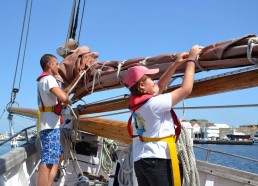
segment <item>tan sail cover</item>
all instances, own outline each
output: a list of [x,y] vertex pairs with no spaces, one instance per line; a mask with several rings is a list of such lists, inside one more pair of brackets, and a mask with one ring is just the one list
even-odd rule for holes
[[[74,52],[65,58],[60,65],[59,73],[63,80],[65,86],[68,86],[79,73],[80,71],[85,70],[85,74],[71,93],[73,94],[73,100],[77,100],[93,92],[122,87],[122,78],[128,68],[137,65],[143,65],[149,68],[159,68],[160,72],[153,78],[158,79],[161,75],[176,59],[176,54],[163,54],[149,58],[144,57],[129,59],[125,61],[121,61],[117,60],[101,62],[97,61],[98,54],[95,52],[91,52],[89,48],[83,45],[84,50],[80,52]],[[225,41],[206,46],[203,50],[197,62],[196,68],[196,72],[207,70],[212,70],[247,66],[255,64],[258,56],[258,44],[252,41],[257,41],[257,35],[247,35],[240,38]],[[185,66],[183,65],[177,69],[176,73],[180,73],[184,72]]]

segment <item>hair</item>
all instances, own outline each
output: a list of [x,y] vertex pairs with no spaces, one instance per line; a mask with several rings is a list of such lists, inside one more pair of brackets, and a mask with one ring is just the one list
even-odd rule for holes
[[51,54],[45,54],[41,57],[40,62],[40,63],[42,70],[44,70],[48,62],[52,62],[50,61],[54,58],[57,59],[56,56],[55,56]]
[[142,81],[143,82],[148,79],[148,76],[147,75],[143,75],[133,86],[129,89],[132,95],[139,96],[146,94],[146,93],[142,91],[139,87],[139,85]]

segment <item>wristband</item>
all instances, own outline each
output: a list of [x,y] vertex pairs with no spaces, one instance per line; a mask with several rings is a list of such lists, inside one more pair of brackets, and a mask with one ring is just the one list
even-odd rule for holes
[[189,59],[185,61],[186,63],[189,62],[194,62],[195,64],[195,60],[194,60]]

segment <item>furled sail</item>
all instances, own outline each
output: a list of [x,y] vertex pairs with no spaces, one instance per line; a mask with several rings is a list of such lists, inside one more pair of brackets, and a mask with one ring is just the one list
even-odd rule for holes
[[[85,74],[76,86],[71,93],[73,94],[72,100],[78,100],[87,95],[93,92],[122,87],[122,78],[128,68],[137,65],[143,65],[149,68],[159,68],[160,72],[154,76],[154,79],[158,79],[161,75],[176,59],[176,54],[163,54],[153,57],[145,57],[129,59],[124,61],[113,61],[97,62],[98,53],[87,50],[83,53],[72,53],[67,56],[60,65],[60,69],[59,72],[65,86],[68,86],[79,73],[80,71],[84,70]],[[207,46],[203,49],[202,53],[197,61],[196,72],[210,70],[249,66],[258,63],[255,58],[258,58],[258,40],[256,35],[247,35],[240,38],[220,42]],[[177,69],[176,73],[180,73],[184,72],[185,66],[184,64]]]

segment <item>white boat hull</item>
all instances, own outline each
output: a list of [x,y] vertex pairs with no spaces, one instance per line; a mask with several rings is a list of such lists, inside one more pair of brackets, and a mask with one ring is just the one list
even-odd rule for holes
[[[21,186],[36,185],[37,171],[33,174],[32,173],[38,161],[38,155],[36,151],[35,144],[33,142],[25,144],[21,147],[18,147],[0,157],[0,186],[10,186],[17,185]],[[258,184],[258,174],[251,173],[230,168],[202,161],[196,161],[200,179],[201,186],[244,186],[248,185],[257,186]],[[79,173],[78,167],[75,171],[71,162],[66,169],[66,174],[64,171],[63,174],[64,174],[59,181],[54,183],[54,186],[61,185],[74,186],[78,181],[78,176],[75,172]],[[78,159],[84,160],[84,162],[80,161],[79,162],[82,170],[87,171],[92,171],[92,173],[96,173],[99,165],[98,158],[85,160],[89,157],[79,155]],[[83,163],[89,161],[95,161],[94,164]],[[114,181],[111,178],[109,185]],[[102,174],[104,172],[98,172]]]

